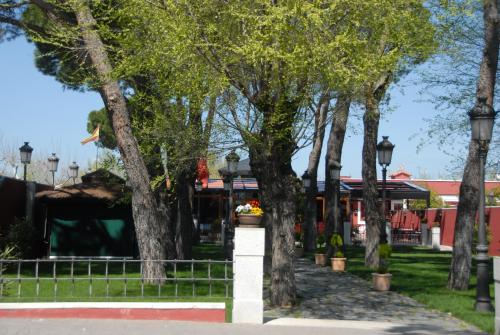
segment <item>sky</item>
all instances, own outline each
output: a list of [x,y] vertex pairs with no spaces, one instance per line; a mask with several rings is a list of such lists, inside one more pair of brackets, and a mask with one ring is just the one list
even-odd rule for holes
[[[44,75],[35,68],[33,52],[35,47],[20,36],[17,40],[0,43],[0,140],[0,144],[18,148],[27,140],[34,149],[33,155],[48,157],[53,151],[60,159],[60,166],[69,166],[73,160],[85,169],[96,156],[96,147],[92,143],[81,146],[80,141],[89,136],[86,128],[87,116],[89,112],[103,107],[103,103],[98,93],[88,92],[83,93],[67,90],[52,77]],[[389,136],[389,140],[396,145],[389,171],[396,171],[402,166],[416,178],[423,176],[434,178],[450,176],[450,157],[442,153],[435,144],[430,143],[417,152],[421,137],[413,137],[427,127],[424,119],[436,115],[433,104],[423,102],[419,92],[419,86],[414,84],[416,77],[410,74],[408,78],[401,80],[398,86],[393,86],[390,91],[391,97],[389,108],[391,112],[380,121],[379,141],[382,135]],[[352,122],[343,148],[342,176],[361,177],[362,124],[360,120]],[[295,171],[300,177],[306,168],[310,148],[305,148],[295,156],[292,163]],[[320,180],[324,178],[324,163],[322,158],[318,173]],[[322,156],[326,147],[327,128]]]

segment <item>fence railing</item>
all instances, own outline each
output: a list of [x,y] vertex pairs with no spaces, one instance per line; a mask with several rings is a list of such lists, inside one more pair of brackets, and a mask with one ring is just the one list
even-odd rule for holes
[[[390,243],[394,245],[421,245],[422,237],[420,231],[412,230],[408,230],[392,229],[391,232],[391,239]],[[353,233],[351,238],[354,245],[366,245],[366,231],[361,232],[357,231]]]
[[[68,259],[50,259],[20,260],[0,259],[0,301],[23,300],[49,301],[105,299],[109,300],[114,299],[119,300],[135,298],[148,299],[203,297],[214,298],[228,298],[232,296],[233,273],[231,261],[201,260],[142,260],[107,258],[103,259],[91,259],[72,258]],[[164,275],[160,278],[146,278],[144,274],[145,262],[161,263]]]
[[407,230],[393,229],[391,233],[391,239],[392,244],[397,245],[421,245],[422,238],[421,233],[420,231],[412,230]]

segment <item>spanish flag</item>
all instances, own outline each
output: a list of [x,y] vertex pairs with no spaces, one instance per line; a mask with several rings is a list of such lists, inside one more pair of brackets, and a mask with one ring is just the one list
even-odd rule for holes
[[82,146],[83,145],[87,143],[92,142],[99,141],[99,131],[100,125],[98,125],[96,129],[93,132],[91,136],[81,141]]

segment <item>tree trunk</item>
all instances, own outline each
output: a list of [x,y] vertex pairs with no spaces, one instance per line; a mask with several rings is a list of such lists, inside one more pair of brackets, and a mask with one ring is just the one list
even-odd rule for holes
[[315,128],[313,138],[313,146],[309,155],[309,159],[307,171],[311,181],[311,187],[306,191],[305,208],[305,214],[303,228],[304,251],[309,252],[314,252],[316,245],[316,227],[317,209],[316,196],[318,191],[317,186],[317,172],[322,149],[326,123],[326,119],[328,111],[330,98],[329,94],[322,94],[315,112]]
[[[280,156],[271,157],[250,149],[250,154],[252,170],[256,172],[257,179],[264,209],[267,215],[268,225],[272,226],[271,232],[272,236],[271,253],[271,305],[285,307],[291,307],[296,301],[294,246],[294,229],[296,209],[295,201],[297,180],[289,163],[287,168],[280,161]],[[275,165],[281,165],[280,169]]]
[[333,161],[341,162],[342,156],[342,151],[347,125],[349,111],[351,100],[349,94],[340,94],[337,100],[333,113],[332,124],[330,130],[327,146],[327,152],[325,158],[325,235],[327,246],[327,259],[333,255],[333,249],[329,242],[334,231],[339,229],[339,227],[335,227],[335,213],[340,213],[334,209],[334,194],[338,189],[339,184],[335,185],[331,178],[329,167]]
[[379,262],[378,253],[378,248],[380,236],[380,220],[378,200],[376,161],[376,150],[380,112],[378,106],[378,102],[371,93],[367,94],[365,106],[366,109],[363,117],[364,129],[364,135],[362,155],[363,200],[365,211],[366,232],[365,265],[371,268],[377,267]]
[[[460,189],[459,203],[457,209],[457,216],[455,224],[454,243],[453,253],[448,282],[448,288],[452,289],[463,290],[468,289],[471,269],[473,230],[477,208],[479,203],[479,191],[478,187],[482,181],[479,178],[480,163],[479,162],[479,147],[476,141],[471,140],[469,147],[469,152]],[[486,104],[492,106],[494,98],[494,92],[498,62],[499,48],[499,18],[498,14],[499,0],[485,0],[483,3],[483,17],[485,29],[485,42],[482,59],[480,67],[476,95],[476,103],[480,97],[486,97]]]
[[255,135],[259,139],[248,143],[249,148],[251,169],[257,180],[264,210],[266,211],[266,224],[272,226],[271,232],[272,236],[271,255],[272,260],[271,273],[270,303],[274,306],[289,307],[295,304],[296,298],[294,247],[294,227],[296,216],[296,199],[298,184],[298,180],[291,166],[291,160],[295,145],[292,135],[294,115],[298,109],[298,106],[282,97],[277,97],[270,102],[264,101],[258,108],[264,115],[263,125],[260,133]]
[[[161,222],[161,216],[157,208],[154,196],[149,183],[149,178],[145,164],[140,154],[137,142],[132,132],[129,113],[125,99],[120,89],[118,81],[112,78],[112,67],[103,42],[95,29],[96,23],[86,2],[80,1],[73,7],[84,44],[100,82],[99,91],[109,114],[120,152],[132,190],[132,207],[135,227],[141,260],[160,260],[166,258],[167,225]],[[158,282],[164,275],[163,267],[159,262],[146,262],[144,264],[144,275],[146,282]]]
[[176,246],[177,258],[183,260],[192,258],[192,251],[193,229],[194,224],[193,219],[193,209],[192,204],[193,186],[196,178],[190,174],[191,169],[186,171],[181,172],[177,179],[176,188],[178,201],[176,227],[176,240],[175,238]]

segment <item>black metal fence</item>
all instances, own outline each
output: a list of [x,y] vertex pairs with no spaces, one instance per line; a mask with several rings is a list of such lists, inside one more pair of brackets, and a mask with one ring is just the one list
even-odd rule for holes
[[[114,259],[110,258],[98,259],[89,259],[71,258],[69,259],[52,259],[18,260],[0,259],[0,302],[26,300],[33,301],[112,300],[181,298],[200,297],[213,298],[228,298],[232,296],[233,271],[231,261],[202,260],[152,260]],[[144,273],[145,262],[161,263],[164,275],[160,278],[145,278]]]
[[422,232],[415,230],[409,230],[393,229],[391,233],[391,240],[392,244],[397,245],[412,245],[410,246],[421,245],[422,238],[421,233]]

